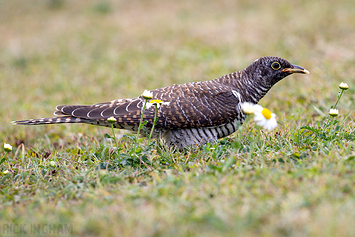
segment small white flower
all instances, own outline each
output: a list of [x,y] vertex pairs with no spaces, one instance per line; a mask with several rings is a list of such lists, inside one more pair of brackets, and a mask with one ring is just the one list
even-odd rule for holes
[[338,109],[330,109],[329,111],[329,115],[333,117],[338,116],[339,112]]
[[54,161],[50,161],[49,164],[54,167],[55,166],[58,164]]
[[4,172],[3,170],[3,174],[5,174],[5,175],[11,172],[9,170],[5,170]]
[[4,143],[4,149],[7,153],[8,152],[12,151],[12,146],[10,144]]
[[254,114],[254,120],[256,124],[262,127],[267,130],[272,130],[277,127],[277,124],[276,115],[269,110],[257,104],[253,104],[249,102],[245,102],[241,104],[241,108],[244,114]]
[[117,121],[117,119],[112,116],[108,118],[107,117],[107,122],[112,123],[118,122]]
[[343,90],[347,90],[349,87],[347,83],[342,82],[339,84],[339,88]]
[[[256,123],[258,125],[264,128],[265,129],[270,131],[276,128],[277,126],[277,124],[276,115],[269,110],[260,106],[254,114],[254,120]],[[260,111],[260,107],[262,108]]]
[[146,99],[152,99],[153,97],[153,93],[147,90],[144,90],[143,94],[142,95],[143,98]]

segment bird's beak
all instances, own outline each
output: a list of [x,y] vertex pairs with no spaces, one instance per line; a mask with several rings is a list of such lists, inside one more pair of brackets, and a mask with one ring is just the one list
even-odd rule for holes
[[282,70],[283,72],[296,73],[308,74],[311,73],[307,70],[297,65],[292,65],[291,68],[286,68]]

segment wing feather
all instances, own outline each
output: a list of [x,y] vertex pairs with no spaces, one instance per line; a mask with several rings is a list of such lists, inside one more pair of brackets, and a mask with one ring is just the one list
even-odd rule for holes
[[[238,116],[237,111],[239,100],[232,92],[232,88],[224,84],[209,81],[199,82],[188,83],[181,85],[173,85],[168,87],[152,90],[154,96],[153,100],[159,99],[164,103],[159,107],[157,115],[158,117],[157,128],[167,128],[171,129],[205,127],[217,126],[231,122]],[[79,118],[96,120],[99,119],[106,119],[112,116],[118,119],[118,123],[130,125],[135,125],[139,124],[144,100],[141,96],[133,99],[121,99],[90,105],[61,105],[57,106],[55,115],[62,116],[70,115]],[[144,120],[148,121],[148,126],[152,125],[154,118],[155,110],[155,106],[150,105],[149,101],[144,114]]]
[[154,90],[154,96],[155,96],[164,102],[170,102],[165,105],[163,104],[160,108],[159,112],[160,117],[157,126],[167,127],[172,129],[177,128],[210,127],[228,123],[233,121],[238,115],[237,107],[240,102],[232,93],[232,88],[223,84],[207,81],[205,82],[199,82],[189,83],[182,85],[174,85],[167,90],[164,90],[165,88]]

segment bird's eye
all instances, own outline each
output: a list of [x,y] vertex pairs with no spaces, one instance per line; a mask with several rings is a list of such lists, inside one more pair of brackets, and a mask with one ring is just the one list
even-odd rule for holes
[[281,66],[279,62],[273,62],[271,65],[272,69],[274,70],[278,70],[282,67]]

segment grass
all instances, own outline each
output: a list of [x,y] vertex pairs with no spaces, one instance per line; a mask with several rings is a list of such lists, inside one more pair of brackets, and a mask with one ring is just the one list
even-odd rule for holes
[[[5,235],[44,235],[109,236],[353,236],[355,216],[354,174],[354,106],[355,44],[355,4],[349,0],[338,1],[336,5],[331,1],[237,1],[99,1],[54,1],[2,1],[0,9],[0,81],[1,85],[0,102],[0,140],[14,146],[11,152],[0,151],[1,166],[0,199],[0,234]],[[55,125],[32,127],[12,126],[10,120],[50,116],[57,104],[90,104],[120,98],[132,98],[150,89],[191,81],[208,80],[244,68],[257,58],[265,55],[281,56],[309,70],[310,76],[293,75],[278,83],[260,103],[278,115],[279,128],[272,132],[263,132],[249,119],[238,132],[214,145],[207,145],[198,150],[175,152],[154,143],[150,147],[147,140],[140,139],[134,153],[134,134],[126,136],[116,129],[117,143],[104,136],[112,133],[110,129],[86,125]],[[341,114],[335,118],[329,118],[328,111],[337,99],[338,85],[342,80],[350,85],[337,106]]]

